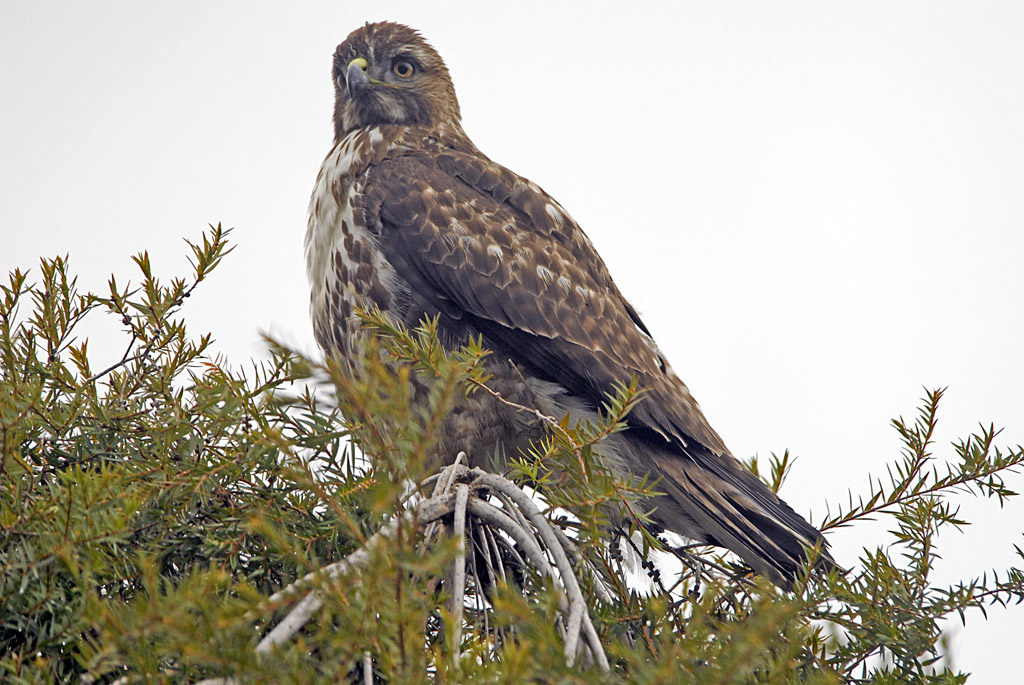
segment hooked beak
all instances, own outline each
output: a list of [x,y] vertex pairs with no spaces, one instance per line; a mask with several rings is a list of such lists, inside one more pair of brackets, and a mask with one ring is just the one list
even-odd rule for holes
[[354,98],[356,94],[370,86],[371,80],[367,73],[368,63],[366,59],[360,57],[352,60],[347,67],[346,78],[347,89],[350,97]]

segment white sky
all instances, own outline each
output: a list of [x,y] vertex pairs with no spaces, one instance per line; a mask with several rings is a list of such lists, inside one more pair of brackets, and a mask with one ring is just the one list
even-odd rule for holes
[[[395,19],[419,28],[447,60],[460,95],[466,131],[488,156],[543,185],[578,219],[729,447],[739,457],[790,450],[801,457],[783,495],[798,510],[821,520],[826,506],[867,491],[867,472],[881,475],[900,448],[889,418],[914,415],[925,387],[947,386],[936,456],[951,456],[950,442],[989,422],[1005,427],[1001,444],[1024,443],[1024,306],[1024,5],[1015,2],[703,3],[542,3],[309,3],[229,2],[65,3],[4,1],[0,6],[0,211],[3,216],[0,270],[34,266],[40,255],[70,254],[83,289],[103,290],[109,273],[135,278],[129,255],[147,248],[164,277],[185,274],[185,237],[196,240],[209,222],[233,226],[238,248],[185,308],[194,332],[212,331],[220,349],[239,365],[262,353],[261,330],[313,351],[302,251],[306,206],[317,170],[332,141],[330,58],[337,43],[365,20]],[[1014,562],[1013,544],[1021,542],[1024,503],[1006,508],[965,497],[961,513],[977,525],[941,538],[939,577],[949,582]],[[968,627],[956,632],[954,664],[976,674],[975,682],[1001,682],[1016,676],[1024,613],[1018,608],[969,615]],[[853,566],[861,547],[881,540],[878,529],[832,534],[836,559]],[[90,348],[117,338],[98,330]]]

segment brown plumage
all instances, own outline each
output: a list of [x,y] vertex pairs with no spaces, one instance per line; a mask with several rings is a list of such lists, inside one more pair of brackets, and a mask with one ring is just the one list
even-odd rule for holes
[[[357,29],[336,50],[333,67],[336,95],[334,116],[335,142],[321,169],[311,200],[306,252],[314,330],[322,348],[345,359],[352,350],[358,332],[352,308],[370,303],[411,326],[426,316],[439,316],[443,342],[454,347],[479,334],[494,353],[487,363],[493,387],[507,399],[555,415],[594,416],[614,384],[637,379],[645,394],[628,418],[629,428],[607,440],[604,457],[615,470],[654,476],[663,495],[652,500],[653,518],[667,529],[687,537],[732,549],[755,569],[782,585],[790,584],[808,546],[827,546],[819,533],[731,456],[682,381],[675,375],[633,307],[621,295],[593,245],[567,212],[538,186],[486,158],[463,133],[455,90],[441,56],[415,31],[396,23],[375,23]],[[449,457],[462,450],[483,465],[525,446],[541,432],[529,417],[477,392],[455,409],[446,422],[437,453]]]

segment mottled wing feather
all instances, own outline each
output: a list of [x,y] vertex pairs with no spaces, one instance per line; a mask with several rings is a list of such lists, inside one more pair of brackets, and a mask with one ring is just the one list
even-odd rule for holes
[[561,207],[537,186],[481,156],[446,151],[436,154],[414,153],[393,157],[370,168],[364,188],[362,209],[368,226],[377,226],[380,247],[417,294],[450,317],[463,320],[519,359],[599,407],[614,382],[627,383],[635,376],[646,393],[629,418],[634,426],[650,429],[686,448],[693,440],[719,456],[728,452],[683,384],[667,366],[636,312],[622,297],[589,240]]

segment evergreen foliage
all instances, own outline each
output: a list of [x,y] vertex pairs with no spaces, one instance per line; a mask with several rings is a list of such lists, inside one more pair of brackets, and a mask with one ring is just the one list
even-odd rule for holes
[[[417,522],[415,484],[427,477],[425,455],[448,408],[459,393],[490,392],[480,363],[487,353],[478,342],[449,354],[439,343],[433,321],[409,332],[375,311],[363,313],[369,334],[357,378],[273,344],[269,359],[242,372],[209,355],[210,337],[188,331],[181,308],[228,252],[226,232],[217,226],[191,247],[193,271],[164,284],[153,273],[146,253],[136,256],[138,284],[122,286],[111,277],[107,294],[80,294],[66,258],[43,260],[36,275],[12,271],[0,301],[0,680],[15,683],[84,682],[194,682],[217,677],[242,682],[362,682],[371,674],[379,682],[743,682],[747,683],[964,682],[968,676],[943,669],[942,619],[979,620],[988,607],[1024,601],[1024,571],[1001,568],[946,588],[932,583],[940,532],[964,526],[952,495],[965,492],[1002,501],[1014,495],[1009,482],[1024,461],[1024,448],[998,449],[992,427],[957,443],[949,463],[934,459],[932,438],[942,391],[929,391],[915,421],[894,421],[905,447],[887,474],[820,522],[824,531],[883,517],[892,524],[888,540],[864,553],[847,575],[812,576],[788,594],[774,588],[710,547],[667,550],[667,542],[647,533],[635,502],[657,482],[625,482],[604,470],[594,453],[602,438],[620,428],[637,395],[636,387],[617,388],[597,426],[547,416],[548,438],[515,462],[509,477],[542,493],[541,512],[574,541],[572,563],[611,668],[604,672],[592,658],[568,664],[556,615],[565,590],[553,577],[510,561],[506,584],[477,572],[466,586],[465,613],[451,607],[451,568],[464,555],[456,539]],[[114,315],[125,333],[124,354],[114,365],[98,370],[78,328],[84,316]],[[311,588],[323,604],[293,638],[259,655],[255,646]],[[654,548],[680,561],[670,576],[644,561],[648,590],[626,569],[630,557]],[[409,405],[409,380],[413,373],[432,388],[428,407]],[[771,462],[766,481],[778,490],[791,463],[787,454]],[[365,548],[364,559],[334,574],[316,572]],[[630,530],[610,532],[605,524],[616,507],[633,523]]]

